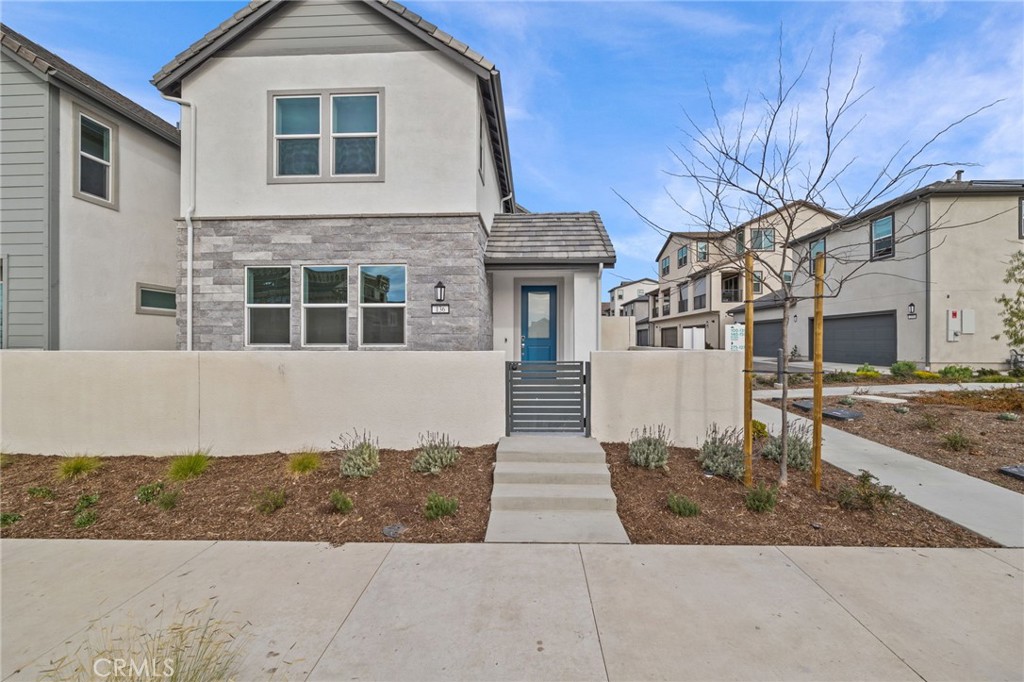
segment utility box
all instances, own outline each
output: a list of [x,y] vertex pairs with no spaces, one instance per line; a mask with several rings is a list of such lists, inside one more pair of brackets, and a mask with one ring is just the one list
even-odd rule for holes
[[971,334],[975,334],[975,310],[971,309],[964,309],[960,311],[961,315],[961,334],[966,335]]
[[947,330],[947,342],[959,342],[962,331],[962,317],[959,310],[946,310]]

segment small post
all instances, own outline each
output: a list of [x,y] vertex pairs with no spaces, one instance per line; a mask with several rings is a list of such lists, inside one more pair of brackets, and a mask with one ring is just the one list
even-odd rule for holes
[[777,378],[776,383],[781,384],[785,383],[784,362],[784,349],[777,349]]
[[814,380],[813,399],[813,453],[812,476],[813,484],[816,491],[820,492],[821,486],[821,457],[822,423],[823,365],[823,284],[825,265],[825,259],[824,254],[819,254],[815,260],[814,328],[814,342],[813,365]]
[[753,362],[753,262],[752,252],[748,251],[745,256],[744,294],[745,312],[744,324],[745,328],[744,393],[744,484],[747,488],[752,487],[752,455],[753,439],[752,416]]

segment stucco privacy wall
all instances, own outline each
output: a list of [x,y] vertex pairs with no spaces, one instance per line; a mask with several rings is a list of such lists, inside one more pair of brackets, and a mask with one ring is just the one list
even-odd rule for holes
[[739,426],[742,421],[742,383],[743,353],[722,351],[620,351],[616,352],[596,352],[591,355],[592,387],[591,399],[592,435],[600,442],[624,442],[629,440],[630,432],[645,425],[663,424],[671,429],[673,443],[685,447],[697,447],[703,440],[707,427],[716,421],[722,427]]
[[372,354],[267,352],[263,353],[203,352],[76,352],[50,353],[7,351],[0,355],[0,385],[4,398],[0,407],[0,445],[5,451],[42,454],[169,455],[200,447],[210,447],[214,456],[298,450],[306,446],[326,447],[344,431],[368,429],[384,447],[414,448],[420,432],[443,431],[466,446],[496,442],[504,433],[504,368],[502,352],[445,352]]

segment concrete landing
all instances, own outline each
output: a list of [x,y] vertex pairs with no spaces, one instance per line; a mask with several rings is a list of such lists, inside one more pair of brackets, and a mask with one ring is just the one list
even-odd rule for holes
[[501,439],[498,444],[490,518],[484,542],[501,543],[595,543],[628,544],[629,539],[616,513],[616,500],[610,485],[610,477],[603,450],[594,439],[533,436],[514,436]]

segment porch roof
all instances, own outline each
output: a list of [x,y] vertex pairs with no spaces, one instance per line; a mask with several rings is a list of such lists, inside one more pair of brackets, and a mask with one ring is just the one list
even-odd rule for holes
[[593,211],[586,213],[555,213],[499,214],[495,216],[486,248],[485,263],[489,265],[562,264],[601,264],[612,267],[616,261],[614,248],[598,213]]

